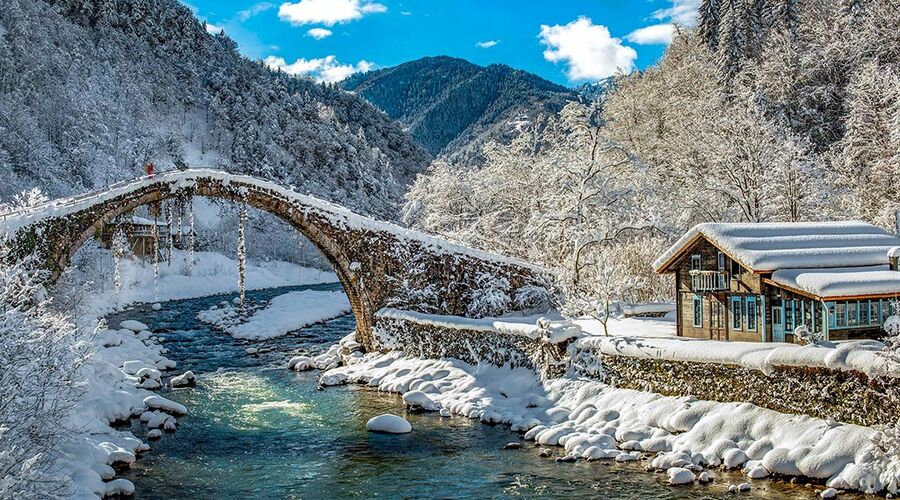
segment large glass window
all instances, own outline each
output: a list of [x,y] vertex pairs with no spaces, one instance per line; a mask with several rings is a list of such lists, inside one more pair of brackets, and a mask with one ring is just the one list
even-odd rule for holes
[[858,323],[858,302],[850,302],[847,304],[848,326],[856,326]]
[[719,271],[724,271],[725,269],[726,261],[725,254],[722,252],[718,252],[717,259],[717,266]]
[[756,297],[747,297],[747,330],[751,331],[755,331],[757,327],[757,306]]
[[836,314],[835,323],[836,327],[847,327],[847,304],[844,302],[839,302],[835,304],[835,316]]
[[700,270],[701,268],[701,256],[698,254],[696,254],[691,256],[691,270]]
[[732,297],[731,301],[732,323],[732,328],[735,330],[742,330],[743,326],[743,321],[742,314],[743,310],[742,303],[742,298],[738,296],[739,297]]
[[703,316],[702,297],[694,295],[693,300],[693,326],[698,327],[702,326],[703,320]]
[[785,332],[792,333],[795,327],[794,316],[794,300],[783,300],[784,305],[785,327]]
[[880,324],[879,307],[880,301],[874,300],[869,302],[869,320],[870,324]]
[[859,325],[868,325],[870,322],[870,301],[860,301],[859,306]]

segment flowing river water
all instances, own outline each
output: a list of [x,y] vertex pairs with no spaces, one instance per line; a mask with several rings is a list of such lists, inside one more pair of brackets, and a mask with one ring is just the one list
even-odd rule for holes
[[[646,473],[640,465],[603,462],[564,464],[538,455],[540,449],[527,442],[521,450],[502,451],[503,444],[521,439],[504,425],[491,426],[462,417],[442,418],[435,414],[409,414],[414,431],[403,436],[367,433],[364,423],[372,416],[388,412],[403,415],[405,408],[399,396],[351,386],[317,390],[317,372],[296,373],[286,369],[286,361],[293,352],[319,353],[355,328],[352,314],[305,328],[279,339],[251,344],[233,338],[196,319],[197,313],[224,300],[232,300],[233,294],[164,303],[160,312],[143,306],[110,318],[110,325],[127,318],[143,321],[158,333],[180,373],[190,369],[198,375],[197,387],[164,392],[165,396],[187,405],[190,414],[179,419],[179,429],[154,442],[125,475],[137,488],[136,498],[156,499],[295,498],[329,499],[334,498],[638,498],[642,499],[725,498],[728,484],[747,481],[738,474],[714,473],[719,479],[711,485],[670,487],[664,474]],[[817,486],[798,486],[776,481],[753,481],[753,491],[737,495],[742,498],[813,498]],[[329,284],[248,292],[248,300],[267,300],[284,292],[302,289],[337,290],[341,285]],[[273,349],[256,357],[245,355],[248,346]],[[131,428],[137,437],[146,438],[146,427],[135,420]]]

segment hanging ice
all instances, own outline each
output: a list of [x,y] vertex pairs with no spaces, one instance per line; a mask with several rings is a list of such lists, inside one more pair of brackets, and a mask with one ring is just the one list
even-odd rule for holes
[[173,254],[174,238],[172,237],[173,217],[173,210],[174,206],[173,202],[167,202],[165,206],[166,210],[166,224],[168,233],[167,238],[168,245],[167,266],[171,266],[171,263]]
[[159,239],[158,224],[155,216],[151,230],[152,243],[154,282],[154,292],[155,302],[159,302],[159,289],[158,285],[159,279]]
[[113,235],[112,245],[114,261],[114,274],[113,276],[115,292],[116,304],[119,305],[121,304],[120,298],[121,282],[120,263],[121,259],[124,255],[127,243],[126,237],[123,231],[117,227]]
[[241,307],[243,307],[245,300],[245,280],[246,266],[245,243],[245,221],[247,216],[246,211],[246,206],[242,204],[239,211],[238,241],[237,246],[238,274],[238,286],[239,290]]
[[192,272],[194,261],[194,245],[195,241],[194,224],[193,201],[192,197],[189,202],[189,232],[188,237],[189,241],[188,272],[189,276]]

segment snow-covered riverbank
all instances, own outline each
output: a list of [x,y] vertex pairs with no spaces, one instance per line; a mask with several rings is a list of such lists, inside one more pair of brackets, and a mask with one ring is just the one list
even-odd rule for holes
[[276,297],[244,318],[240,307],[227,303],[221,304],[199,314],[197,319],[213,325],[236,338],[252,340],[264,340],[278,337],[318,322],[326,321],[350,312],[351,308],[347,296],[341,291],[329,291],[303,290],[286,293]]
[[[640,460],[645,452],[657,454],[650,465],[658,469],[687,468],[692,474],[708,467],[742,468],[750,478],[759,479],[773,474],[814,478],[837,488],[873,492],[897,489],[897,458],[885,459],[873,443],[876,433],[874,429],[804,416],[780,413],[745,403],[720,403],[609,387],[599,382],[569,377],[542,382],[528,369],[512,369],[481,365],[476,367],[453,359],[433,360],[407,358],[397,353],[372,353],[351,364],[325,372],[320,378],[323,386],[357,382],[379,390],[403,394],[410,402],[433,401],[433,407],[486,422],[508,424],[542,445],[563,445],[572,459]],[[682,479],[686,474],[674,474]]]
[[[112,329],[100,331],[93,339],[92,355],[83,368],[84,391],[66,424],[73,432],[71,438],[62,446],[57,468],[58,477],[71,480],[69,495],[74,498],[92,498],[133,492],[134,486],[126,479],[113,479],[116,467],[128,467],[141,451],[149,450],[148,441],[163,436],[160,430],[173,431],[177,428],[177,415],[186,410],[151,391],[166,384],[163,374],[176,366],[165,357],[166,352],[152,332],[152,324],[147,331],[127,324],[128,328],[112,325]],[[94,255],[92,264],[79,271],[84,281],[92,280],[95,284],[78,319],[80,323],[89,324],[111,312],[126,309],[133,303],[151,303],[232,292],[237,288],[237,262],[217,253],[197,252],[192,272],[187,272],[186,252],[176,252],[173,263],[161,263],[159,277],[155,287],[152,264],[138,260],[123,260],[120,264],[121,288],[117,297],[108,275],[112,262],[107,254]],[[335,282],[336,278],[333,273],[282,262],[263,262],[247,265],[247,289],[256,289]],[[136,436],[128,431],[118,431],[111,425],[136,417],[147,423],[147,435]],[[173,376],[180,371],[169,371]]]

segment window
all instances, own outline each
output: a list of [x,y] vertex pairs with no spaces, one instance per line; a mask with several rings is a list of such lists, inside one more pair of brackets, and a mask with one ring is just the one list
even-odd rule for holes
[[784,300],[785,331],[791,333],[793,332],[795,326],[794,317],[794,300]]
[[848,326],[856,326],[858,323],[858,302],[849,302],[847,306]]
[[733,260],[731,262],[731,276],[734,277],[738,277],[741,273],[741,267],[740,265],[737,261]]
[[725,254],[722,252],[718,252],[717,258],[718,270],[720,271],[724,271],[725,269],[726,263]]
[[836,303],[835,308],[836,321],[835,325],[839,328],[847,326],[847,314],[846,316],[847,308],[847,304],[843,302],[838,302],[840,303]]
[[698,254],[696,254],[691,256],[691,270],[700,270],[701,268],[701,256]]
[[859,304],[859,325],[868,325],[870,322],[870,316],[869,318],[870,310],[870,301],[861,301]]
[[702,297],[695,295],[693,298],[693,326],[698,327],[702,326],[703,320],[703,314]]
[[742,315],[742,301],[741,297],[732,297],[731,307],[732,317],[732,328],[735,330],[741,330],[743,326]]
[[757,306],[756,297],[747,297],[747,331],[755,331],[757,327]]
[[869,306],[869,319],[870,324],[879,324],[880,322],[879,307],[880,301],[870,301]]

